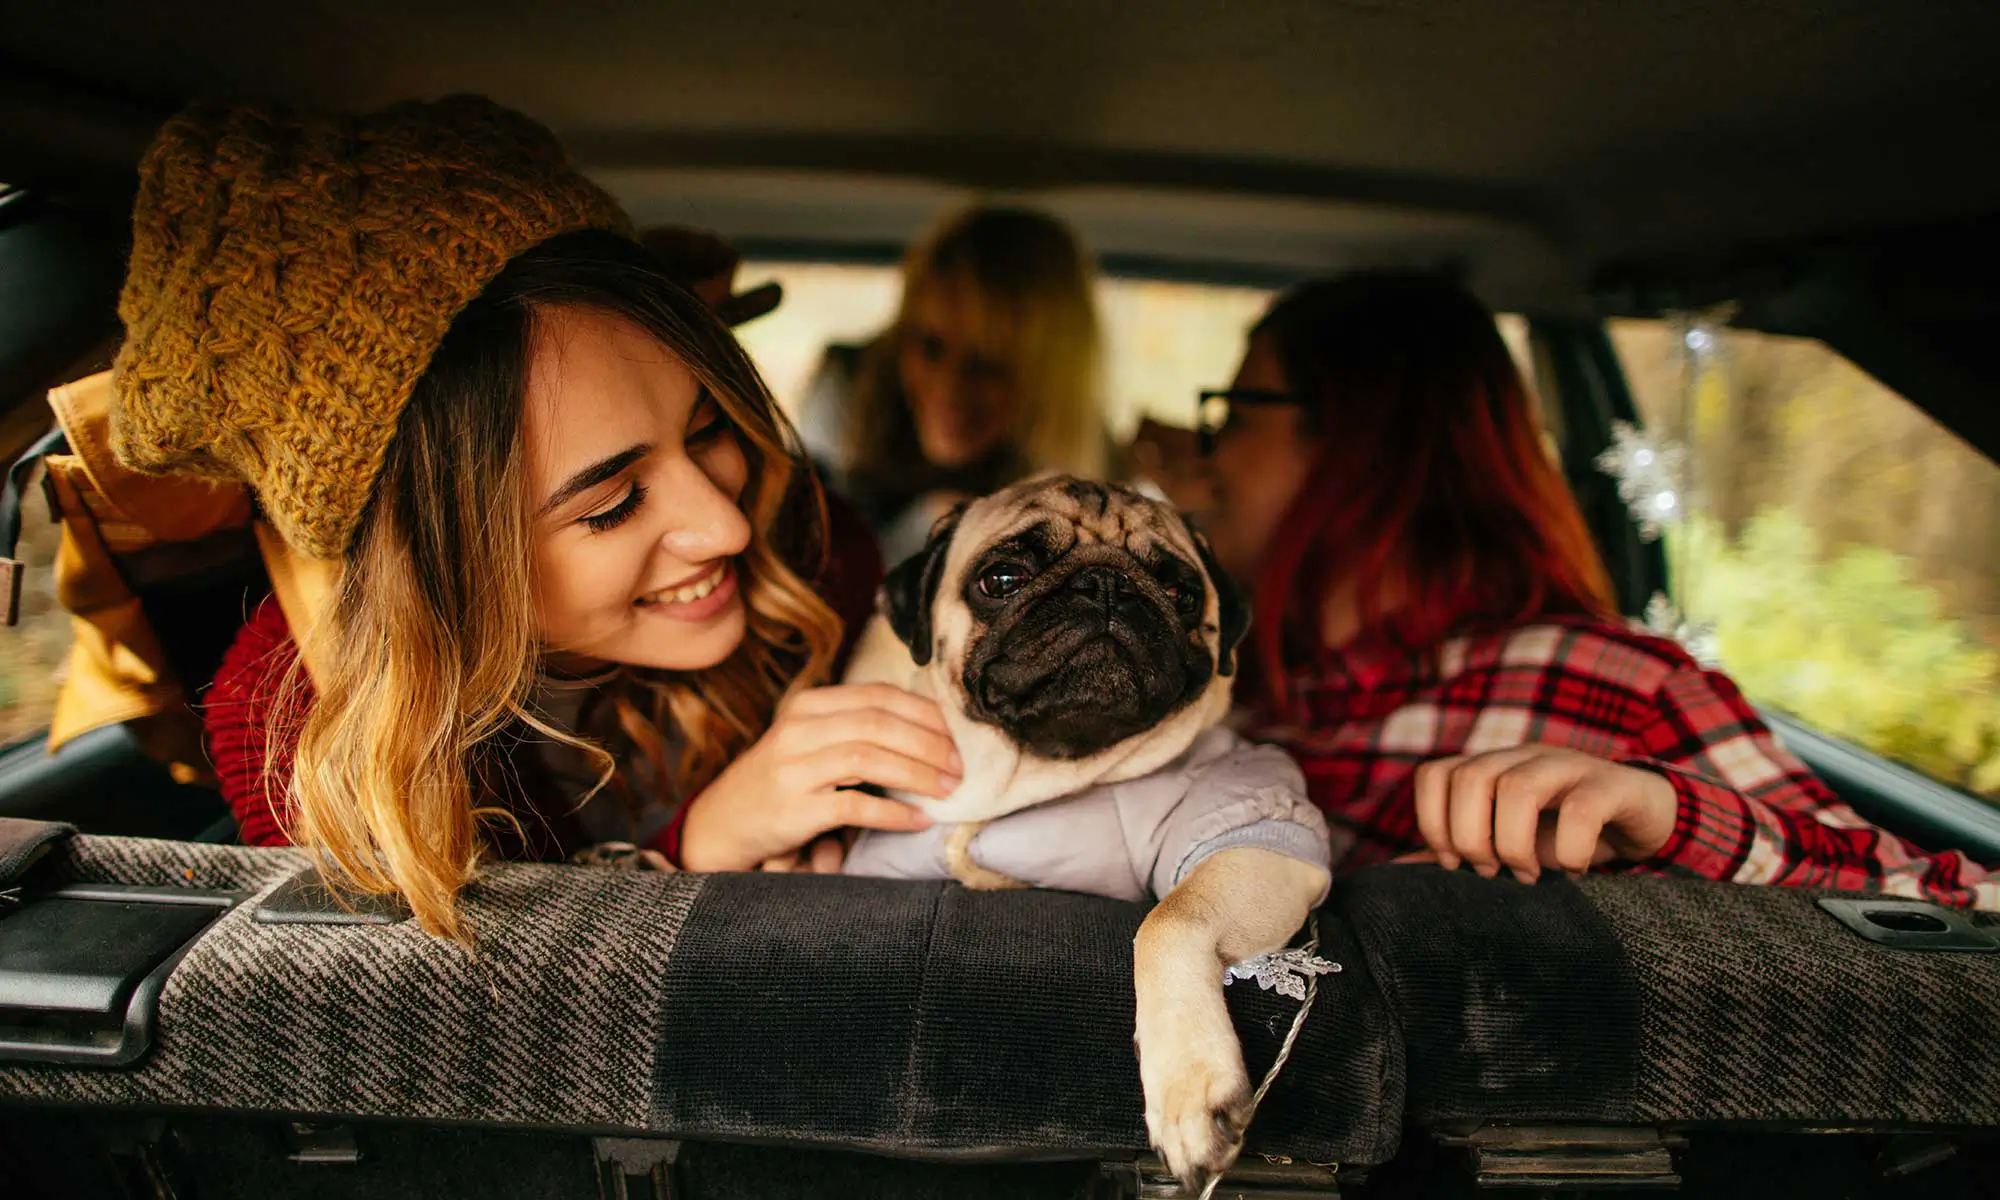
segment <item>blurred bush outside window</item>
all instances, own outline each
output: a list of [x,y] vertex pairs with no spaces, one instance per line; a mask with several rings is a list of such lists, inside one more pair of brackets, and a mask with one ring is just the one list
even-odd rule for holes
[[1664,531],[1676,600],[1686,619],[1711,626],[1719,662],[1753,700],[1989,800],[2000,799],[2000,467],[1843,357],[1819,342],[1697,324],[1625,319],[1608,327],[1643,422],[1654,440],[1686,447],[1686,517]]

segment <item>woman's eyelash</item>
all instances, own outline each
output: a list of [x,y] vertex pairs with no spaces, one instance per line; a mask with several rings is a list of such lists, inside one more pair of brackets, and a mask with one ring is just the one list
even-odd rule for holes
[[647,494],[647,488],[641,483],[634,481],[626,495],[616,506],[599,513],[581,519],[592,532],[605,532],[622,524],[635,513]]

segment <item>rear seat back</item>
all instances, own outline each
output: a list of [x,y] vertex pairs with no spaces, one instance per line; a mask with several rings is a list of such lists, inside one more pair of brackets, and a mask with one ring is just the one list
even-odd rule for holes
[[[24,880],[27,898],[78,882],[245,893],[250,897],[206,928],[164,984],[151,1054],[129,1069],[0,1063],[0,1106],[83,1109],[109,1121],[172,1113],[353,1124],[365,1140],[414,1123],[463,1139],[505,1133],[550,1137],[551,1154],[671,1139],[869,1150],[931,1160],[1040,1161],[1127,1158],[1145,1145],[1131,1027],[1130,945],[1141,907],[1057,892],[972,892],[951,885],[837,877],[657,874],[529,865],[493,866],[466,895],[481,947],[474,955],[403,924],[265,924],[258,904],[306,865],[299,852],[79,836],[62,843]],[[1346,969],[1325,978],[1302,1040],[1251,1128],[1250,1152],[1366,1167],[1396,1157],[1403,1133],[1495,1121],[1669,1127],[1772,1121],[1796,1127],[2000,1126],[2000,954],[1900,949],[1863,940],[1817,907],[1815,893],[1652,878],[1550,879],[1532,887],[1429,868],[1381,867],[1345,879],[1320,917],[1324,952]],[[1294,1002],[1240,984],[1227,992],[1253,1078],[1271,1062]]]
[[[0,1100],[127,1109],[188,1108],[786,1142],[980,1158],[1085,1157],[1146,1146],[1133,1041],[1130,940],[1144,912],[1139,906],[1058,892],[975,893],[954,886],[855,878],[631,873],[561,866],[495,865],[465,895],[480,947],[475,956],[411,925],[261,924],[258,903],[306,865],[300,852],[81,836],[63,844],[30,880],[36,890],[75,880],[251,893],[196,941],[161,990],[153,1052],[133,1069],[0,1064]],[[1322,925],[1323,951],[1349,968],[1322,981],[1318,1010],[1254,1128],[1253,1149],[1323,1161],[1380,1162],[1395,1154],[1402,1106],[1400,1042],[1348,928],[1331,915]],[[1292,1001],[1241,985],[1228,993],[1254,1073],[1268,1065],[1293,1011]]]

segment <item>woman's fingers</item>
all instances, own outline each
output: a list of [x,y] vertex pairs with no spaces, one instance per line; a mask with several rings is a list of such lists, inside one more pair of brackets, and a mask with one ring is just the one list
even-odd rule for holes
[[938,773],[956,778],[964,768],[953,740],[947,734],[886,709],[865,707],[795,718],[789,735],[797,746],[818,748],[844,743],[869,743],[930,765]]
[[1461,863],[1454,849],[1448,817],[1450,780],[1453,771],[1467,760],[1461,756],[1435,760],[1419,765],[1414,774],[1415,804],[1419,830],[1427,846],[1436,856],[1436,860],[1447,870],[1455,870]]
[[800,716],[815,716],[871,708],[884,710],[915,724],[930,728],[941,734],[949,734],[942,712],[934,701],[888,684],[853,684],[816,688],[800,693],[788,704],[788,709]]
[[1564,802],[1564,797],[1583,773],[1584,764],[1565,755],[1539,755],[1522,760],[1499,774],[1494,783],[1493,831],[1495,856],[1523,883],[1533,883],[1539,876],[1542,862],[1537,843],[1544,810]]
[[1418,766],[1414,781],[1417,823],[1426,845],[1447,870],[1468,862],[1484,876],[1493,877],[1505,866],[1527,881],[1537,877],[1543,860],[1536,845],[1541,810],[1559,801],[1563,792],[1583,771],[1576,756],[1542,746],[1523,746],[1474,755],[1440,759]]
[[851,790],[834,792],[829,801],[826,823],[820,828],[822,832],[848,827],[896,832],[912,832],[928,828],[933,822],[922,810],[900,801]]
[[932,821],[919,809],[906,803],[851,790],[839,790],[808,798],[806,803],[792,806],[782,822],[792,827],[782,835],[791,847],[762,860],[757,870],[780,873],[797,872],[836,874],[842,870],[847,849],[860,829],[874,829],[895,832],[913,832],[928,828]]
[[844,861],[845,847],[841,836],[836,833],[821,836],[812,843],[806,856],[808,868],[813,874],[839,874]]
[[1536,831],[1536,854],[1538,862],[1546,869],[1562,870],[1568,873],[1562,864],[1558,854],[1557,839],[1560,809],[1553,811],[1545,811]]
[[782,768],[784,789],[794,794],[823,791],[860,782],[940,798],[947,796],[958,786],[958,777],[942,772],[932,764],[868,741],[848,741],[826,745]]
[[1557,813],[1554,843],[1555,863],[1570,874],[1583,874],[1593,863],[1609,857],[1608,848],[1600,855],[1606,825],[1617,811],[1620,800],[1615,784],[1589,778],[1569,792]]
[[1498,873],[1498,861],[1492,851],[1493,793],[1493,773],[1477,760],[1466,762],[1453,771],[1448,790],[1448,827],[1453,851],[1483,876],[1490,878]]
[[1448,789],[1448,825],[1453,851],[1489,879],[1498,874],[1501,865],[1493,847],[1495,789],[1500,775],[1539,754],[1541,747],[1518,747],[1479,755],[1461,761],[1452,771]]

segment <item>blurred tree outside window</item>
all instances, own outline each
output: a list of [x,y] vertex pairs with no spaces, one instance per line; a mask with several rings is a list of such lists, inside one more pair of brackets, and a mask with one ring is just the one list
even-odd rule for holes
[[1718,660],[1751,699],[1987,799],[2000,801],[2000,467],[1821,342],[1702,325],[1625,319],[1609,327],[1643,422],[1657,443],[1685,446],[1688,474],[1683,517],[1664,531],[1677,602],[1688,620],[1712,626]]
[[19,625],[0,630],[0,747],[39,734],[47,725],[54,708],[61,669],[73,638],[71,619],[56,600],[53,569],[60,529],[53,523],[41,489],[38,470],[27,486],[23,507],[22,536],[15,555],[26,564]]

